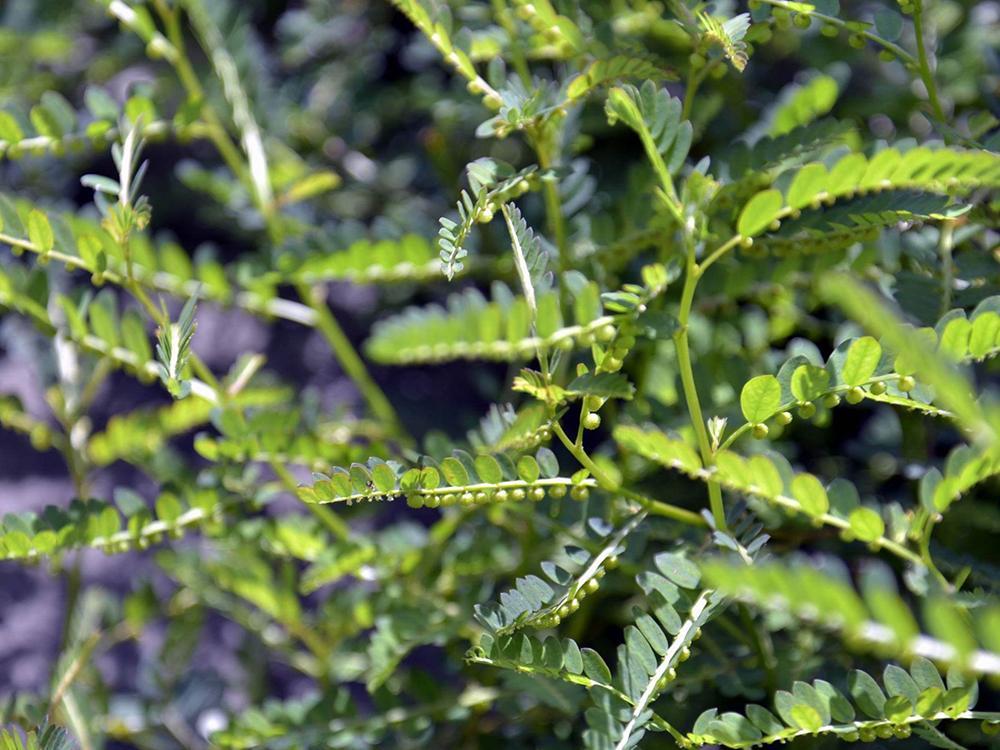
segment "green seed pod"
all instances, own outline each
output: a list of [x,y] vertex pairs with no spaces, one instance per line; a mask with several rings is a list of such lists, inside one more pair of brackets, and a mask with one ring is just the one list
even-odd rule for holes
[[837,407],[841,402],[840,396],[834,393],[830,393],[824,396],[823,402],[824,406],[831,409]]
[[565,485],[561,484],[557,484],[549,486],[548,491],[549,495],[554,499],[560,499],[566,495],[567,489]]
[[568,617],[570,613],[570,608],[566,605],[562,605],[558,610],[558,615],[562,618]]
[[793,415],[788,411],[782,411],[776,416],[776,420],[778,424],[784,426],[790,424],[793,420]]
[[605,342],[605,343],[610,341],[616,336],[616,330],[614,326],[610,324],[606,324],[597,330],[594,334],[598,341]]
[[612,570],[616,568],[619,564],[619,559],[617,555],[612,554],[606,559],[604,564],[607,569]]
[[804,14],[800,13],[794,17],[793,22],[795,26],[801,29],[807,29],[810,27],[812,20],[808,14]]
[[821,27],[820,33],[824,36],[831,38],[836,38],[839,34],[839,30],[837,26],[833,24],[827,23]]
[[580,607],[580,602],[579,598],[575,597],[570,600],[569,605],[571,612],[576,612]]
[[599,588],[599,581],[595,578],[590,578],[585,585],[585,587],[588,593],[592,593],[596,592]]
[[589,412],[584,418],[583,423],[584,428],[588,430],[595,430],[601,425],[601,419],[599,415],[593,412]]
[[848,40],[849,45],[853,48],[858,49],[863,49],[866,43],[864,37],[858,34],[851,34]]
[[524,489],[518,488],[511,491],[511,496],[514,501],[519,502],[523,501],[526,497],[526,493]]
[[505,502],[509,499],[509,495],[506,489],[499,489],[494,493],[493,497],[496,502],[501,503]]
[[601,368],[607,371],[615,372],[621,369],[622,365],[622,360],[613,356],[605,356],[601,363]]
[[855,386],[848,390],[846,397],[846,401],[850,404],[857,404],[864,400],[865,396],[865,392],[861,387]]
[[572,499],[579,501],[585,501],[589,496],[589,489],[584,486],[579,485],[572,488],[571,495]]
[[879,54],[879,59],[884,62],[893,62],[896,58],[895,54],[889,50],[883,49]]
[[884,382],[880,381],[874,383],[869,387],[869,391],[874,395],[883,395],[886,391],[886,386]]
[[916,380],[911,376],[907,375],[901,377],[898,382],[898,386],[899,390],[905,393],[911,392],[916,386]]
[[768,436],[769,430],[766,424],[760,423],[753,425],[752,430],[752,435],[757,439],[764,439]]
[[534,502],[539,502],[545,498],[545,489],[541,487],[535,487],[530,490],[529,498]]

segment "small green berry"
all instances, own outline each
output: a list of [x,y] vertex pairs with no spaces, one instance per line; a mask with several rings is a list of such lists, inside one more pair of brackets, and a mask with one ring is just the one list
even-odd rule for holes
[[782,411],[776,416],[776,420],[778,424],[784,426],[790,424],[793,420],[793,415],[788,411]]
[[534,502],[539,502],[545,498],[545,492],[544,488],[540,487],[535,487],[530,490],[529,497]]
[[808,419],[815,415],[816,411],[816,407],[814,403],[806,401],[800,404],[798,408],[798,413],[801,418]]
[[898,382],[898,386],[899,390],[905,393],[908,393],[916,387],[915,379],[911,376],[907,375],[901,377]]
[[598,590],[600,585],[598,580],[595,578],[590,578],[585,585],[585,587],[588,593],[593,593]]
[[794,17],[793,22],[795,26],[801,29],[808,29],[811,24],[811,17],[807,14],[798,14]]
[[596,331],[595,335],[598,340],[604,342],[608,342],[612,340],[616,334],[616,330],[614,326],[610,324],[606,324]]
[[585,501],[589,496],[589,490],[586,486],[578,485],[572,488],[571,495],[572,499],[579,501]]
[[559,499],[565,496],[567,491],[566,486],[562,484],[556,484],[549,487],[548,491],[551,497],[555,499]]
[[886,391],[886,387],[885,382],[879,381],[872,384],[869,389],[873,395],[883,395]]
[[520,502],[526,499],[526,493],[524,489],[519,488],[512,490],[511,495],[512,499],[516,502]]
[[753,425],[752,431],[753,435],[756,439],[764,439],[768,436],[769,430],[766,424],[760,423]]
[[841,402],[840,396],[834,393],[829,393],[824,397],[823,402],[826,407],[831,409],[837,407]]
[[855,386],[848,390],[846,397],[846,401],[850,404],[859,404],[865,397],[865,393],[863,389],[857,386]]
[[601,425],[601,419],[598,414],[591,412],[586,415],[583,421],[584,428],[588,430],[595,430]]

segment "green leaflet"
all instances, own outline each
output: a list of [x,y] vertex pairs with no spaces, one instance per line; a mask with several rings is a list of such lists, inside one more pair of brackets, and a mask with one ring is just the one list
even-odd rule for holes
[[[836,508],[831,508],[827,492],[833,487],[825,488],[814,475],[803,472],[794,472],[784,459],[777,455],[756,455],[748,460],[730,450],[721,450],[715,454],[715,465],[711,468],[704,468],[696,450],[681,440],[672,438],[653,428],[619,426],[614,429],[614,438],[623,448],[703,482],[713,481],[730,490],[761,499],[792,512],[803,512],[817,522],[835,527],[847,538],[851,535],[863,541],[886,545],[883,520],[873,510],[857,507],[856,499],[853,504],[841,502]],[[894,553],[913,558],[915,554],[889,545]]]
[[50,505],[41,513],[8,514],[0,527],[0,559],[34,559],[59,556],[74,549],[90,547],[109,553],[120,553],[147,547],[169,537],[181,536],[189,527],[204,525],[216,520],[223,507],[213,491],[205,491],[184,501],[170,493],[162,494],[155,503],[155,515],[143,506],[124,513],[112,504],[95,500],[75,500],[65,509]]
[[345,503],[349,505],[362,501],[389,500],[404,496],[413,507],[429,507],[499,503],[529,499],[537,503],[549,494],[556,498],[562,497],[571,487],[581,491],[594,485],[594,481],[581,477],[565,478],[558,476],[559,468],[554,453],[542,446],[535,456],[523,455],[514,459],[503,454],[474,458],[463,451],[457,451],[438,462],[428,456],[421,458],[419,465],[408,468],[373,457],[363,464],[355,462],[348,468],[337,468],[328,473],[314,473],[312,484],[299,486],[299,498],[308,503]]
[[503,636],[524,628],[544,628],[556,625],[576,612],[587,595],[597,589],[600,578],[617,563],[617,556],[624,551],[627,538],[646,517],[645,512],[638,512],[616,529],[597,517],[588,519],[585,527],[588,537],[593,538],[597,546],[595,551],[589,553],[575,545],[565,547],[559,560],[549,560],[540,564],[544,579],[534,575],[518,578],[513,589],[501,593],[497,601],[484,605],[476,605],[476,619],[495,636]]
[[745,384],[740,394],[740,403],[743,414],[747,421],[754,424],[761,423],[771,417],[779,408],[781,404],[781,387],[779,381],[772,375],[762,375],[752,379]]
[[[746,705],[745,714],[729,713],[719,715],[716,709],[707,710],[697,720],[687,739],[696,745],[717,744],[731,748],[742,748],[788,741],[801,737],[828,735],[842,742],[873,741],[887,733],[907,737],[912,727],[920,727],[928,718],[943,721],[991,719],[993,712],[971,712],[978,690],[976,683],[964,681],[956,675],[949,675],[950,688],[946,693],[938,671],[927,659],[916,657],[909,672],[895,665],[886,666],[883,676],[884,691],[870,674],[854,670],[847,679],[848,690],[846,694],[828,681],[816,680],[812,683],[796,682],[792,691],[780,690],[774,696],[774,712],[755,704]],[[923,678],[932,672],[938,685],[918,687],[916,677]]]
[[[745,237],[754,237],[791,215],[794,210],[810,205],[818,208],[821,202],[851,198],[866,191],[903,190],[919,190],[942,193],[963,193],[982,187],[995,187],[1000,184],[1000,157],[990,152],[952,149],[919,147],[902,153],[894,149],[885,149],[869,159],[856,153],[844,157],[828,170],[822,164],[810,164],[800,169],[784,194],[773,188],[759,192],[746,203],[739,216],[737,231]],[[902,210],[908,210],[912,203],[910,194],[903,193],[897,206]],[[880,210],[895,208],[890,204]]]
[[885,657],[913,655],[933,659],[940,665],[976,674],[993,675],[1000,673],[999,642],[991,628],[1000,616],[1000,609],[994,601],[980,610],[967,610],[960,604],[940,596],[925,599],[921,615],[927,629],[921,634],[916,616],[895,590],[894,576],[885,568],[870,564],[861,595],[844,576],[798,561],[751,566],[718,561],[702,565],[702,572],[707,584],[760,608],[782,612],[814,622],[820,622],[841,634],[849,649],[876,652]]

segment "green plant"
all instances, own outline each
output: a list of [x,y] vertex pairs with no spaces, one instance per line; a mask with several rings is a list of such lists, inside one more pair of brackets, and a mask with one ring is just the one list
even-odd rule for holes
[[[996,593],[1000,427],[995,361],[1000,349],[1000,133],[972,79],[997,80],[971,52],[998,36],[957,5],[877,2],[842,10],[836,1],[753,0],[747,13],[729,3],[399,0],[378,9],[319,3],[279,11],[280,70],[237,7],[195,0],[74,4],[68,23],[92,24],[122,46],[94,52],[95,81],[61,81],[68,98],[13,64],[2,83],[10,101],[0,113],[0,155],[14,165],[111,147],[114,169],[82,175],[94,204],[71,211],[25,167],[0,202],[0,242],[11,251],[0,272],[0,305],[52,351],[45,417],[10,395],[0,400],[0,425],[63,457],[75,496],[2,519],[0,559],[40,563],[66,579],[68,606],[61,648],[48,693],[14,695],[3,716],[26,725],[66,724],[79,746],[279,748],[398,746],[597,748],[804,745],[911,738],[939,747],[988,746],[1000,726],[1000,599]],[[300,394],[307,364],[250,350],[220,369],[197,322],[224,307],[283,330],[311,329],[359,395],[358,409],[325,410],[317,393]],[[477,425],[440,412],[428,431],[405,404],[411,369],[396,381],[369,366],[435,367],[454,361],[494,363],[455,371],[491,405]],[[215,615],[239,626],[240,698],[213,698],[210,679],[185,675]],[[393,43],[399,66],[423,64],[410,88],[353,76],[352,58],[327,60],[320,31],[372,26],[361,70],[377,69]],[[86,582],[79,549],[141,557],[148,548],[170,585],[132,579],[123,598]],[[386,308],[429,296],[446,301],[381,312],[361,348],[329,292],[332,282],[375,285]],[[160,625],[167,635],[142,658],[148,685],[116,697],[95,657]],[[424,122],[422,159],[436,170],[437,194],[390,163],[395,142],[359,132],[379,126],[413,141],[413,116]],[[189,252],[159,221],[161,207],[207,222],[245,253]],[[146,404],[96,425],[92,414],[120,370],[140,384]],[[120,102],[98,83],[131,60],[139,39],[156,77]],[[163,142],[197,157],[176,166],[182,187],[151,184]],[[120,461],[145,479],[93,498]],[[309,688],[291,699],[269,684],[282,669],[294,672]],[[337,123],[361,146],[333,170]],[[51,50],[31,24],[17,33],[41,61]],[[768,82],[793,65],[808,73],[777,91]],[[50,726],[26,746],[56,747],[66,739]],[[466,91],[456,90],[427,59],[433,49]],[[850,92],[867,75],[883,102]],[[19,110],[15,86],[36,100]]]

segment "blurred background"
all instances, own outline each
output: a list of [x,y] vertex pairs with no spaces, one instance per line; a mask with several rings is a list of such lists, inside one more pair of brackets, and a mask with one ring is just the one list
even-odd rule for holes
[[[518,139],[477,140],[474,130],[489,114],[440,63],[438,54],[388,2],[356,0],[297,2],[212,0],[209,5],[238,64],[255,115],[275,151],[285,149],[312,168],[333,170],[342,180],[338,188],[287,210],[291,216],[323,229],[323,241],[336,250],[361,237],[435,236],[438,218],[453,211],[466,162],[487,154],[523,167],[534,158]],[[837,116],[871,137],[887,140],[928,138],[932,126],[918,108],[923,93],[899,64],[880,61],[873,50],[854,50],[811,29],[782,31],[758,40],[747,71],[704,83],[692,159],[717,152],[775,116],[788,93],[819,78],[831,81]],[[87,87],[98,87],[119,103],[134,95],[145,96],[166,119],[183,109],[185,98],[170,67],[149,57],[136,35],[122,31],[99,2],[80,0],[6,0],[0,4],[0,108],[23,119],[46,91],[58,91],[75,109],[83,109]],[[129,696],[158,683],[165,648],[192,649],[193,672],[178,675],[176,742],[198,746],[187,734],[217,727],[224,711],[238,710],[262,682],[274,698],[295,697],[314,687],[296,671],[270,661],[250,675],[247,654],[256,641],[233,620],[212,614],[191,626],[192,642],[164,624],[152,624],[143,638],[97,657],[108,693]],[[145,154],[151,165],[143,188],[153,204],[150,234],[226,262],[278,253],[263,240],[260,220],[246,191],[230,177],[210,142],[165,138],[150,143]],[[0,563],[0,700],[21,692],[46,694],[63,635],[67,585],[96,586],[115,595],[130,594],[141,580],[164,599],[176,584],[159,573],[148,552],[117,557],[85,552],[78,582],[17,563]],[[330,414],[361,416],[361,399],[316,332],[284,321],[269,323],[235,310],[201,305],[193,348],[216,373],[224,373],[247,350],[266,355],[267,369]],[[437,431],[455,439],[475,427],[512,376],[507,366],[453,364],[433,367],[372,368],[373,376],[390,398],[410,433],[432,442]],[[949,108],[982,107],[1000,114],[1000,3],[942,0],[930,4],[931,28],[944,39],[938,77]],[[805,454],[835,435],[829,454],[852,457],[817,467],[828,477],[869,471],[870,487],[899,487],[909,459],[894,448],[913,424],[892,412],[867,413],[837,413],[833,433],[803,430],[799,444]],[[83,173],[114,174],[109,149],[83,148],[63,155],[29,155],[0,161],[0,191],[60,210],[94,212],[92,191],[79,185]],[[572,148],[589,170],[581,207],[638,222],[615,202],[642,187],[635,173],[620,166],[635,161],[639,148],[625,128],[608,129],[600,101],[583,109]],[[28,436],[0,428],[0,513],[68,504],[75,491],[59,453],[35,448]],[[60,377],[51,343],[14,314],[0,317],[0,394],[15,397],[40,421],[51,420],[45,392]],[[474,276],[449,286],[446,281],[379,287],[335,284],[330,295],[332,311],[359,347],[375,321],[404,305],[440,300],[446,291],[489,283]],[[170,402],[160,385],[143,386],[120,372],[105,379],[91,413],[93,431],[103,430],[112,416],[142,405]],[[156,491],[154,477],[119,460],[93,473],[93,496],[111,497],[117,487],[130,487],[146,498]],[[776,337],[768,322],[769,302],[731,308],[735,344]],[[669,29],[650,22],[643,40],[669,63],[684,66],[688,52]],[[609,0],[592,6],[597,19],[624,15],[651,18],[648,2]],[[163,473],[176,461],[198,461],[188,434],[156,457]],[[666,356],[659,370],[657,397],[665,407],[676,403],[675,375]],[[456,19],[477,28],[487,20],[489,3],[459,3]],[[984,546],[1000,523],[994,512],[958,546]],[[882,3],[841,0],[843,16],[866,17]],[[895,248],[897,264],[918,282],[923,270],[906,265],[918,250]],[[53,268],[50,284],[69,286],[70,276]],[[727,366],[723,348],[701,367]],[[207,61],[190,44],[197,71],[207,71]],[[708,395],[720,405],[732,401],[731,392]],[[541,206],[526,200],[529,217],[540,218]],[[979,275],[999,280],[995,261]],[[485,253],[498,243],[486,232],[481,244]],[[943,454],[953,438],[942,433],[939,448]],[[0,264],[19,263],[4,249]],[[744,10],[723,1],[720,12]],[[954,510],[957,529],[964,510]]]

